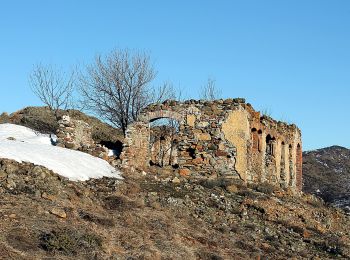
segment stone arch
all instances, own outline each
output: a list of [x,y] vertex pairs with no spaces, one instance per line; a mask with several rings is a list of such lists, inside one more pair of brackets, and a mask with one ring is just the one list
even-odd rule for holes
[[123,164],[137,167],[141,168],[150,165],[150,131],[150,123],[159,119],[167,118],[176,120],[180,125],[184,124],[184,117],[181,113],[169,110],[156,110],[145,112],[140,114],[137,121],[130,125],[127,130],[125,140],[122,156]]
[[150,121],[149,128],[149,165],[156,165],[162,167],[171,166],[177,168],[178,166],[178,156],[179,130],[179,123],[176,119],[165,117],[160,118],[155,118]]
[[266,139],[266,154],[272,156],[276,155],[275,154],[275,144],[274,146],[275,141],[275,137],[274,137],[269,134],[267,134]]
[[251,181],[261,181],[263,177],[262,174],[263,163],[262,142],[261,143],[262,137],[262,130],[260,129],[258,130],[257,128],[253,127],[251,130],[251,135],[252,143],[251,148],[250,165],[251,177]]
[[251,130],[252,142],[252,150],[253,152],[257,152],[259,149],[259,139],[258,132],[256,128],[252,128]]
[[166,118],[177,120],[180,123],[178,124],[183,124],[184,122],[184,116],[180,113],[174,111],[168,110],[155,110],[157,111],[152,111],[144,113],[143,113],[139,116],[138,120],[143,122],[146,123],[152,122],[159,119]]
[[258,151],[261,152],[262,150],[262,131],[260,128],[258,131]]
[[267,134],[265,138],[265,145],[266,143],[265,149],[266,147],[265,154],[265,175],[267,179],[267,181],[272,182],[276,182],[277,180],[277,174],[279,174],[279,172],[277,172],[277,158],[275,157],[276,153],[276,138],[270,134]]

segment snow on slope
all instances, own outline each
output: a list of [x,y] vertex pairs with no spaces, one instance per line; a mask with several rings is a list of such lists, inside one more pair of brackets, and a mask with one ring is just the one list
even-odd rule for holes
[[51,141],[50,140],[49,135],[45,135],[43,134],[37,133],[33,130],[26,127],[12,124],[0,124],[0,141],[3,141],[8,139],[6,138],[12,137],[16,139],[18,141],[35,144],[44,144],[51,145]]
[[[50,137],[47,135],[38,134],[34,131],[26,127],[10,124],[0,124],[0,158],[5,158],[15,160],[19,162],[24,161],[43,166],[58,174],[68,178],[74,181],[83,181],[92,178],[100,178],[104,176],[109,177],[113,177],[121,179],[120,173],[117,171],[105,161],[101,159],[88,154],[51,145]],[[16,140],[9,140],[8,137],[14,138]]]

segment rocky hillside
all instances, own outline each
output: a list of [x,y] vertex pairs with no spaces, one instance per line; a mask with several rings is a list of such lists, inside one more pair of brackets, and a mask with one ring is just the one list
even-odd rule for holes
[[303,188],[304,192],[315,194],[319,196],[331,204],[337,206],[341,207],[350,212],[350,150],[339,146],[334,146],[309,152],[304,152],[303,157],[303,178],[304,186]]
[[20,164],[10,160],[0,159],[0,259],[176,259],[290,259],[294,257],[301,259],[350,259],[350,218],[340,210],[327,207],[321,201],[310,195],[299,195],[267,185],[247,186],[232,180],[188,180],[168,173],[163,176],[155,167],[146,172],[126,172],[124,181],[108,178],[83,182],[72,182],[44,168],[27,163]]

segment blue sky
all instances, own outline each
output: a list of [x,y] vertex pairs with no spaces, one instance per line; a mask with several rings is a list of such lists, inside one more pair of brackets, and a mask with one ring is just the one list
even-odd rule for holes
[[0,82],[1,94],[0,111],[12,112],[29,105],[41,105],[40,101],[32,94],[28,86],[28,76],[34,64],[39,62],[56,64],[67,69],[75,65],[89,64],[97,53],[106,54],[114,48],[142,49],[150,53],[158,74],[155,85],[168,80],[183,89],[184,95],[190,98],[197,98],[200,88],[209,77],[215,78],[217,86],[222,89],[222,97],[243,97],[258,110],[269,110],[274,118],[296,123],[301,129],[303,134],[304,150],[319,148],[332,145],[350,146],[350,139],[347,134],[350,128],[349,110],[350,88],[350,1],[290,0],[199,1],[195,0],[160,1],[87,1],[10,0],[0,2]]

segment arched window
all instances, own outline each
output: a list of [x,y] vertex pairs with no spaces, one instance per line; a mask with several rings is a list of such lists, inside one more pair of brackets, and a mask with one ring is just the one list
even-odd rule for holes
[[252,134],[251,132],[252,138],[252,148],[253,152],[255,152],[259,150],[259,140],[258,133],[256,128],[254,128],[251,130]]
[[286,173],[285,169],[286,163],[285,161],[286,157],[285,159],[286,151],[286,146],[284,141],[282,141],[281,144],[281,152],[280,169],[280,176],[281,180],[285,183],[286,179]]
[[262,150],[262,131],[260,128],[258,131],[258,151],[261,152]]
[[269,134],[266,137],[266,154],[272,156],[274,156],[274,144],[275,138],[273,137]]

